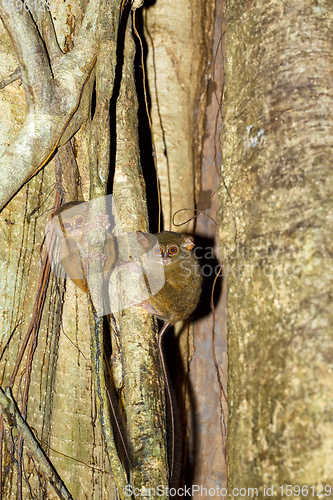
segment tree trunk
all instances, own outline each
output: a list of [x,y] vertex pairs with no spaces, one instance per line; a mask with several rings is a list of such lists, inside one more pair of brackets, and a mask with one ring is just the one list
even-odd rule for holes
[[[130,23],[118,30],[118,21],[123,22],[127,12],[118,15],[125,3],[120,1],[92,0],[86,5],[65,5],[56,1],[51,5],[52,18],[44,13],[27,14],[19,1],[13,4],[14,12],[9,16],[7,1],[0,0],[1,73],[0,206],[4,207],[1,216],[1,288],[3,321],[0,336],[1,389],[10,386],[23,418],[21,423],[18,411],[10,405],[10,392],[0,392],[0,403],[5,420],[0,420],[2,469],[0,498],[55,498],[96,499],[124,497],[123,486],[127,480],[146,498],[156,498],[153,488],[169,485],[163,393],[163,382],[157,354],[157,329],[150,316],[137,308],[125,311],[119,320],[122,342],[120,374],[125,378],[117,388],[124,403],[132,467],[122,468],[118,454],[112,455],[112,434],[110,410],[106,396],[103,362],[107,356],[102,347],[104,323],[89,312],[89,298],[68,279],[65,283],[53,276],[42,245],[45,228],[60,201],[87,200],[113,192],[123,231],[148,231],[145,182],[149,182],[148,199],[153,176],[143,161],[143,173],[140,160],[146,150],[151,151],[150,139],[138,127],[134,72],[134,48]],[[162,218],[165,229],[193,231],[195,210],[200,188],[200,159],[207,92],[214,10],[214,1],[203,3],[199,0],[190,4],[177,3],[177,24],[171,6],[161,1],[145,12],[146,25],[149,29],[148,70],[158,165],[157,179],[161,187]],[[181,380],[185,415],[193,403],[188,396],[187,371],[192,352],[190,327],[181,336],[180,361],[185,367]],[[168,71],[168,88],[156,86]],[[48,458],[59,474],[58,480],[53,477]],[[181,226],[172,225],[173,215],[181,209],[175,224],[186,222]],[[169,54],[168,65],[163,67],[164,56],[158,52]],[[159,36],[167,31],[169,35],[166,44]],[[29,436],[27,424],[31,427],[36,439]]]
[[[258,488],[258,499],[273,496],[266,489],[271,486],[275,498],[316,496],[319,486],[330,484],[333,474],[332,434],[333,428],[331,405],[333,394],[329,375],[332,370],[332,247],[331,242],[333,209],[331,164],[333,141],[331,112],[333,96],[331,76],[333,60],[332,53],[333,7],[330,1],[315,2],[311,0],[283,1],[231,1],[228,5],[226,81],[223,134],[223,160],[220,189],[220,238],[224,248],[228,274],[228,293],[229,417],[228,440],[229,473],[228,498],[237,498],[237,492],[232,488],[244,488],[245,497],[253,496],[249,488]],[[328,487],[323,493],[333,499]],[[286,485],[292,485],[287,494]]]

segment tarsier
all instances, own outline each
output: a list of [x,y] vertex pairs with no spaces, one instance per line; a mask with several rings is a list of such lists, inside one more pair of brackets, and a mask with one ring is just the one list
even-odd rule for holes
[[[164,267],[165,282],[161,290],[141,303],[142,307],[165,322],[159,333],[158,340],[158,348],[165,381],[170,408],[171,430],[171,454],[169,462],[170,472],[170,482],[172,482],[175,471],[175,414],[172,397],[162,344],[164,335],[171,325],[186,319],[193,313],[197,306],[201,295],[202,275],[198,261],[192,250],[194,246],[193,237],[166,231],[156,234],[158,242],[153,248],[154,254],[161,259]],[[152,235],[139,232],[138,240],[142,246],[149,247]]]
[[[163,265],[165,283],[160,290],[153,294],[149,293],[150,288],[150,284],[145,273],[141,273],[142,286],[148,293],[142,294],[142,298],[138,297],[135,303],[165,322],[158,335],[158,347],[170,409],[171,429],[172,438],[169,462],[171,483],[173,478],[175,465],[175,430],[174,409],[162,344],[164,335],[170,326],[179,321],[187,319],[194,311],[198,304],[201,292],[202,276],[199,264],[192,250],[194,246],[193,237],[165,231],[154,235],[147,233],[137,232],[136,237],[138,244],[146,253],[152,252],[158,262]],[[88,293],[88,284],[86,274],[86,256],[82,250],[87,248],[87,227],[89,231],[89,204],[81,202],[70,202],[59,209],[55,214],[59,219],[62,234],[60,250],[60,263],[67,274],[81,290]],[[140,264],[132,260],[130,255],[126,263],[123,259],[117,260],[117,241],[107,232],[103,250],[103,279],[107,280],[113,268],[126,267],[130,273],[140,274]]]

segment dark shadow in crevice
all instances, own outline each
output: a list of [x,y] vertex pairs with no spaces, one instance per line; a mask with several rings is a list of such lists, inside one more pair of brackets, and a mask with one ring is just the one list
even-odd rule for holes
[[110,108],[109,112],[110,116],[110,161],[109,176],[107,186],[107,194],[111,194],[113,190],[113,184],[115,171],[117,135],[116,120],[116,107],[119,94],[122,77],[122,72],[124,61],[124,46],[126,27],[131,10],[131,4],[127,2],[121,15],[118,29],[116,65],[115,72],[115,76],[113,84],[113,92],[110,101]]
[[147,57],[148,47],[144,35],[142,8],[136,12],[135,18],[136,28],[142,42],[143,56],[141,46],[137,36],[134,35],[136,47],[135,66],[135,77],[139,108],[138,112],[139,130],[139,137],[140,157],[146,188],[147,202],[149,218],[150,232],[155,234],[158,230],[158,214],[159,210],[158,203],[158,198],[157,179],[153,154],[152,141],[151,132],[147,115],[147,107],[150,114],[151,95],[146,76],[146,71],[144,72],[142,66],[142,58],[145,68]]

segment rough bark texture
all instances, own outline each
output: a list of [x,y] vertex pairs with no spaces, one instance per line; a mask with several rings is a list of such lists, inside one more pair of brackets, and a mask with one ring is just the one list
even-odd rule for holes
[[[273,486],[275,498],[284,498],[280,485],[313,485],[330,483],[333,476],[333,432],[332,409],[333,389],[329,375],[332,371],[332,245],[331,236],[333,227],[332,174],[333,124],[332,119],[333,9],[331,1],[297,0],[293,2],[231,0],[228,4],[226,83],[222,179],[220,188],[221,204],[221,240],[225,246],[228,268],[229,380],[230,415],[228,435],[229,463],[229,498],[236,498],[231,488],[259,488],[258,498],[266,498],[262,487]],[[299,498],[295,489],[290,498]]]
[[[193,329],[177,327],[176,339],[172,341],[172,335],[166,334],[166,344],[170,350],[169,364],[171,376],[177,389],[179,413],[187,416],[187,426],[182,444],[185,467],[184,481],[187,485],[194,484],[209,487],[220,486],[225,478],[222,440],[219,419],[219,389],[213,364],[211,339],[212,319],[209,310],[210,293],[218,262],[215,257],[204,260],[205,253],[214,254],[214,238],[216,227],[213,222],[203,216],[180,226],[173,225],[172,218],[177,210],[181,210],[175,217],[175,224],[181,224],[196,215],[192,210],[196,205],[214,218],[218,206],[217,196],[211,201],[211,193],[217,188],[218,177],[214,163],[214,128],[217,110],[214,92],[213,61],[212,43],[214,23],[215,1],[172,2],[168,0],[159,0],[145,11],[144,16],[148,47],[147,68],[151,105],[151,111],[162,200],[164,229],[183,232],[192,231],[196,223],[196,232],[201,237],[196,239],[201,264],[206,264],[207,277],[203,294],[196,317],[200,319]],[[220,302],[217,336],[218,360],[221,364],[225,345],[223,338],[225,332],[223,319],[224,305]],[[203,171],[201,179],[201,158],[204,138],[207,138]],[[218,33],[214,50],[218,50],[218,40],[221,34],[220,17],[216,27]],[[199,190],[206,190],[206,203],[204,207],[199,200],[203,199]],[[212,106],[206,115],[207,102]]]

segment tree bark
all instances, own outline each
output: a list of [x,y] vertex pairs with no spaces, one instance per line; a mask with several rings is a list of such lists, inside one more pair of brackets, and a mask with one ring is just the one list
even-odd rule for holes
[[333,141],[331,68],[333,62],[332,51],[333,9],[330,1],[314,2],[310,0],[288,2],[231,0],[228,4],[226,80],[223,133],[223,158],[220,189],[220,238],[225,250],[228,274],[229,426],[228,430],[229,498],[236,498],[232,488],[258,488],[258,498],[266,498],[263,487],[273,486],[275,498],[286,498],[281,486],[292,485],[292,498],[297,498],[297,486],[308,486],[310,497],[316,494],[318,484],[329,484],[333,474],[332,434],[333,424],[331,412],[332,384],[328,375],[332,370],[332,247],[331,242],[333,209],[331,164]]

